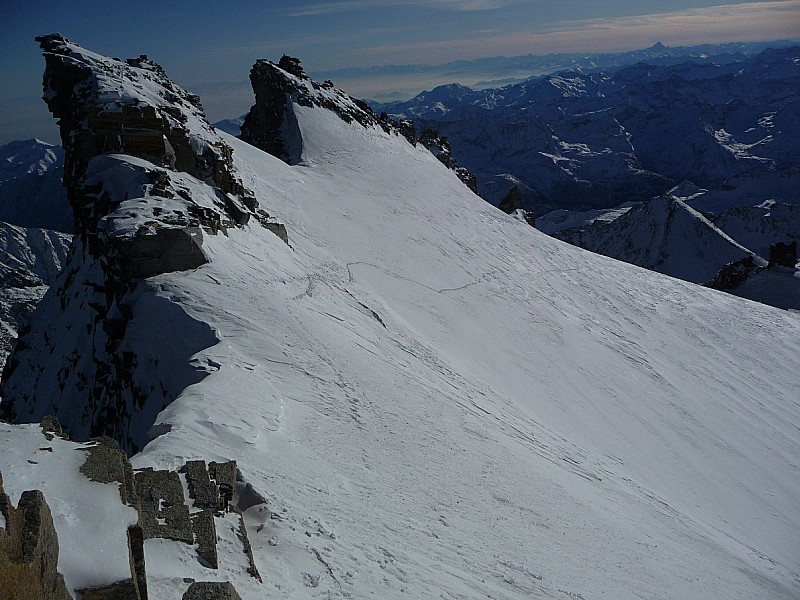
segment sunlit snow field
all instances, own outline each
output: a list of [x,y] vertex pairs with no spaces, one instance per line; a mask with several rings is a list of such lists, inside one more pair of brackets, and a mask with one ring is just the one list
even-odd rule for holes
[[[302,164],[292,167],[227,135],[240,174],[266,210],[286,224],[291,247],[257,225],[204,239],[212,262],[192,272],[154,277],[155,290],[213,328],[220,342],[194,357],[211,375],[189,388],[158,417],[157,436],[133,461],[135,466],[177,467],[187,458],[235,459],[247,481],[268,498],[272,514],[248,514],[250,533],[263,585],[244,574],[234,582],[243,598],[794,598],[800,595],[800,401],[800,317],[585,252],[550,238],[477,198],[430,154],[399,137],[345,123],[329,111],[295,106],[304,143]],[[158,331],[166,319],[143,301],[135,306],[131,331]],[[159,598],[179,598],[184,590],[178,582],[151,576]]]

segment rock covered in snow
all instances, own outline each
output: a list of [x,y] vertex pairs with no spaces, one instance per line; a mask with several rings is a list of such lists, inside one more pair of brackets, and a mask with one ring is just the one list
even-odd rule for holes
[[[260,208],[234,170],[231,148],[207,122],[198,98],[171,82],[161,67],[144,56],[122,62],[81,48],[59,34],[37,37],[45,55],[44,98],[59,123],[65,154],[64,180],[75,217],[76,239],[69,263],[37,312],[41,313],[5,366],[2,413],[8,419],[37,420],[75,402],[82,404],[89,398],[93,409],[62,415],[63,424],[77,440],[103,434],[113,435],[128,451],[140,446],[150,425],[135,433],[136,415],[161,410],[185,384],[203,376],[204,369],[183,368],[185,379],[166,368],[163,358],[136,356],[126,347],[137,327],[128,327],[137,314],[136,301],[151,288],[142,279],[166,272],[190,270],[209,262],[202,246],[204,237],[247,224],[250,218],[286,237],[285,229]],[[55,336],[52,329],[67,314],[75,328],[70,336]],[[214,336],[201,326],[189,345],[210,343]],[[166,342],[179,356],[189,350],[183,339]]]

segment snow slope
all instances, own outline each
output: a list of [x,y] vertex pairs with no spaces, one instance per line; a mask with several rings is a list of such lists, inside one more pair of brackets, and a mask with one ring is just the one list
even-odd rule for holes
[[[796,313],[780,311],[593,254],[552,239],[479,199],[428,151],[378,127],[366,128],[319,107],[292,105],[303,143],[300,163],[293,167],[227,135],[239,174],[266,210],[286,224],[290,245],[257,224],[203,237],[203,251],[212,261],[192,271],[167,273],[147,279],[130,295],[123,349],[138,359],[137,384],[171,387],[177,397],[154,421],[147,401],[131,422],[153,438],[132,460],[135,467],[178,468],[188,459],[236,459],[243,477],[268,500],[247,510],[248,532],[263,584],[246,574],[199,569],[192,551],[177,544],[146,545],[150,597],[179,600],[188,585],[184,578],[230,578],[243,598],[732,598],[796,598],[800,592],[800,402],[800,320]],[[38,308],[36,318],[53,326],[80,363],[95,290],[86,286],[83,312],[77,299],[64,316],[55,292]],[[100,264],[87,256],[74,281],[96,282]],[[42,351],[41,372],[57,371],[62,356]],[[153,195],[141,198],[144,210],[160,200]],[[86,530],[97,524],[77,515]]]
[[[796,316],[609,260],[553,240],[482,202],[426,152],[393,135],[343,122],[327,110],[294,106],[303,139],[303,161],[293,168],[230,137],[241,176],[263,205],[286,222],[292,248],[258,227],[209,238],[204,245],[213,261],[191,273],[153,277],[154,292],[212,327],[220,341],[194,357],[217,370],[179,396],[158,418],[156,437],[133,461],[136,466],[174,467],[187,457],[235,458],[245,478],[268,499],[273,518],[252,514],[250,536],[264,585],[244,577],[235,584],[244,598],[433,597],[793,598],[799,594],[800,413],[797,399],[800,322]],[[153,582],[164,598],[180,598],[181,586],[165,576]],[[146,327],[153,303],[139,301],[132,320]]]

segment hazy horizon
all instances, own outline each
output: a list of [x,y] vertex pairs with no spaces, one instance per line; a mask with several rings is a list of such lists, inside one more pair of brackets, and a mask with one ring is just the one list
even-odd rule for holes
[[299,57],[311,75],[361,68],[374,69],[374,76],[340,77],[333,82],[352,95],[364,98],[401,99],[443,83],[476,83],[431,72],[388,75],[380,70],[388,65],[441,65],[452,61],[560,53],[610,53],[647,48],[659,41],[670,47],[717,43],[795,40],[800,32],[800,0],[730,1],[723,5],[711,0],[618,1],[613,3],[597,3],[584,0],[339,0],[331,2],[278,0],[268,3],[247,0],[230,9],[178,1],[166,8],[148,0],[131,5],[116,5],[92,0],[67,6],[50,0],[8,6],[0,27],[0,70],[7,75],[0,82],[0,142],[35,137],[58,143],[56,124],[40,97],[44,62],[34,36],[57,31],[87,49],[122,58],[145,54],[163,66],[174,82],[201,96],[211,122],[240,115],[253,103],[247,74],[257,58],[277,59],[284,53]]

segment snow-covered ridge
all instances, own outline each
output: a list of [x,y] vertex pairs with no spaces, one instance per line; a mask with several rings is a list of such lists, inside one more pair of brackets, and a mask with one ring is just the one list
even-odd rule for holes
[[291,164],[299,162],[302,153],[303,143],[294,113],[294,105],[324,108],[336,114],[346,122],[357,122],[367,128],[377,127],[389,132],[405,136],[412,145],[416,142],[414,127],[410,122],[392,120],[386,115],[376,116],[367,104],[348,95],[335,87],[331,81],[320,83],[311,80],[305,73],[298,59],[284,55],[277,64],[265,59],[257,60],[250,72],[250,78],[257,101],[241,123],[241,139]]
[[471,189],[477,193],[476,178],[464,167],[459,165],[453,157],[448,140],[429,128],[418,135],[412,122],[404,119],[394,120],[384,112],[377,116],[366,103],[350,96],[335,87],[331,81],[317,83],[306,75],[298,59],[284,55],[277,64],[265,59],[257,60],[250,72],[250,78],[257,101],[238,125],[236,119],[221,123],[223,130],[239,129],[241,139],[291,164],[298,164],[302,160],[304,141],[297,121],[296,107],[314,107],[328,111],[338,116],[346,123],[357,123],[368,129],[380,130],[388,134],[404,137],[412,146],[420,143],[429,150],[446,166],[453,171]]
[[167,544],[144,546],[154,560],[147,581],[158,600],[180,600],[189,579],[231,579],[244,600],[348,598],[591,598],[797,598],[798,588],[800,413],[797,403],[800,321],[793,315],[587,252],[549,237],[480,200],[428,151],[378,127],[365,127],[317,106],[292,105],[303,148],[294,166],[227,135],[243,184],[287,222],[292,248],[260,226],[230,227],[226,235],[207,235],[202,246],[209,261],[192,270],[164,272],[109,300],[102,264],[85,249],[37,311],[29,352],[19,353],[13,402],[22,422],[54,410],[80,434],[102,427],[132,451],[132,467],[175,471],[189,459],[235,461],[246,479],[267,502],[244,518],[261,583],[240,567],[222,574],[198,565],[196,552]]

